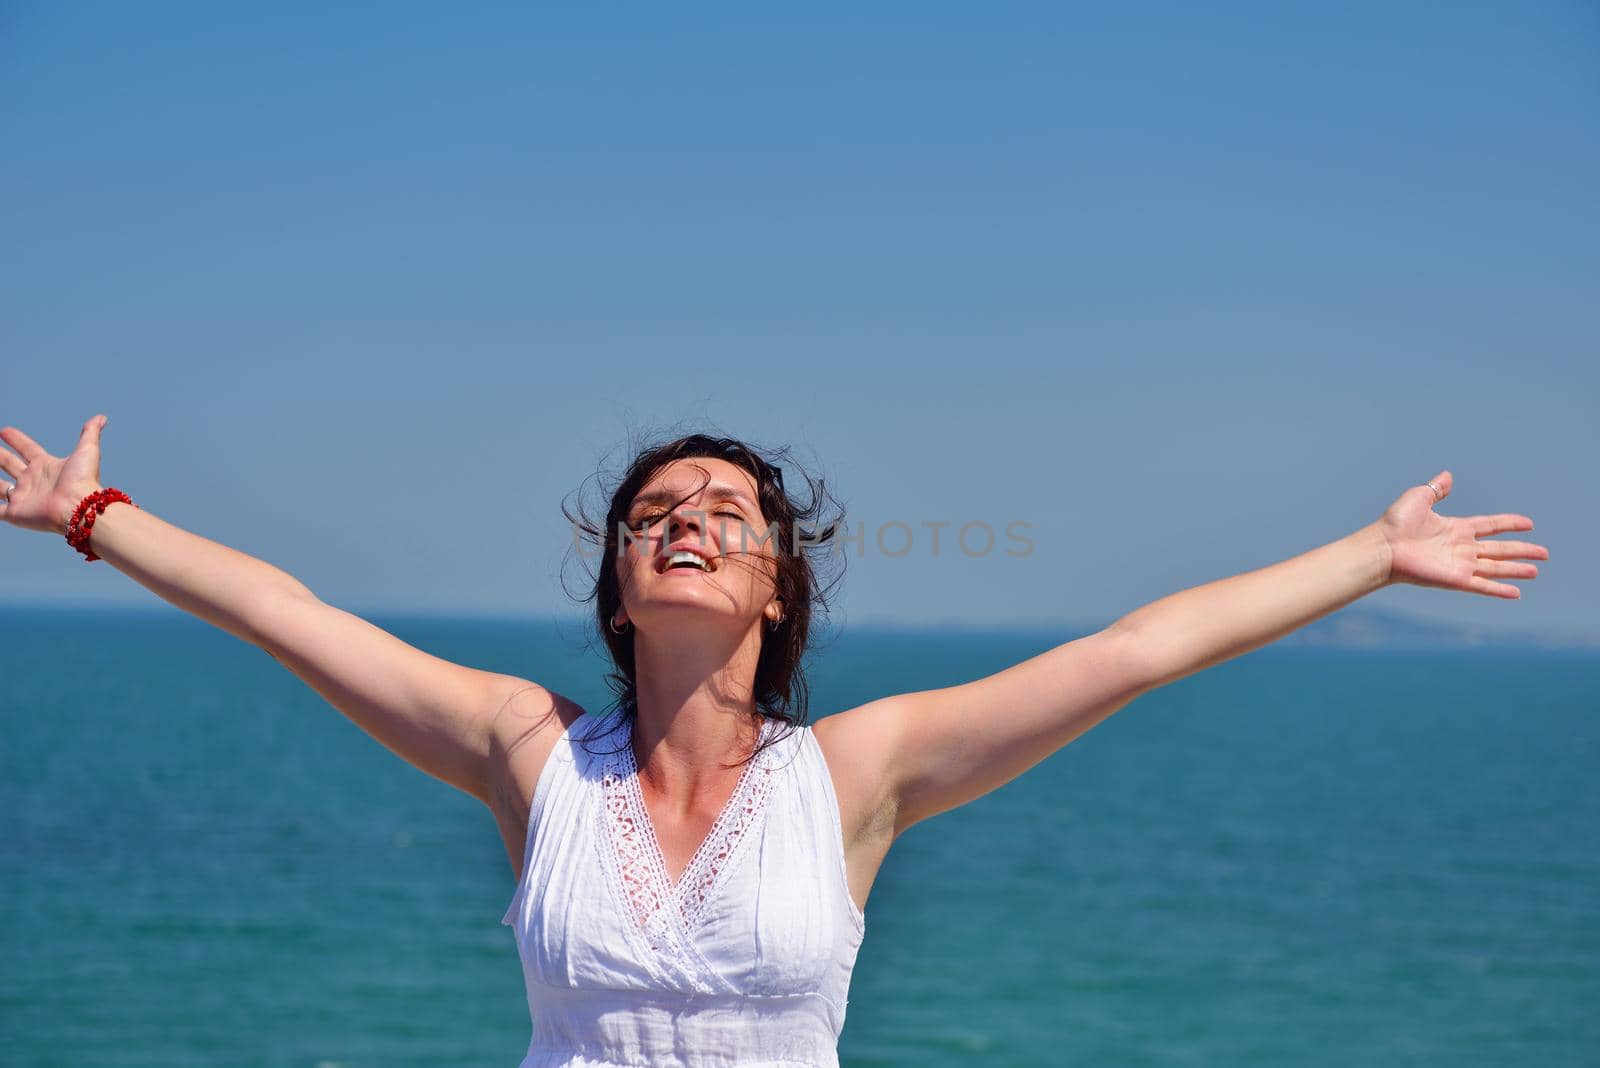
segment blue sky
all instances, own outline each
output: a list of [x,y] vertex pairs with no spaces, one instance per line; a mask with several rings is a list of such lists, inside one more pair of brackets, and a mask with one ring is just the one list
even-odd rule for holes
[[[1457,486],[1442,512],[1526,512],[1553,556],[1519,603],[1418,589],[1385,589],[1368,603],[1436,620],[1593,629],[1596,442],[1600,13],[1570,4],[713,5],[163,5],[10,3],[0,13],[0,418],[64,453],[90,414],[108,414],[102,477],[165,519],[291,570],[325,599],[357,611],[572,613],[583,574],[559,506],[637,433],[693,426],[793,448],[871,532],[898,520],[914,530],[909,552],[851,557],[840,592],[840,620],[1106,621],[1168,592],[1280,560],[1364,526],[1402,491],[1448,466]],[[43,535],[2,527],[0,569],[10,602],[160,604],[149,591]],[[932,553],[926,522],[1029,523],[1029,555]]]

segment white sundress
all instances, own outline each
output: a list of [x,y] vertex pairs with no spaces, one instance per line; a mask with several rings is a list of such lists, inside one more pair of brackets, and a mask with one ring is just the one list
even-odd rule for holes
[[837,801],[824,757],[811,729],[763,720],[761,741],[789,732],[745,765],[736,789],[676,885],[671,886],[638,784],[628,723],[619,711],[582,716],[557,742],[534,790],[521,880],[502,921],[515,931],[527,989],[533,1039],[519,1068],[617,1068],[621,1066],[836,1068],[851,975],[865,930],[864,917],[849,894]]

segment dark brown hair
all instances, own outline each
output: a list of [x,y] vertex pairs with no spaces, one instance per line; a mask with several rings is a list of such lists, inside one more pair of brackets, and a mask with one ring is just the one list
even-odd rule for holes
[[[797,729],[807,722],[809,691],[803,661],[813,637],[814,612],[827,610],[829,594],[842,576],[843,555],[835,541],[844,515],[827,491],[825,479],[814,479],[794,462],[789,450],[760,449],[738,439],[696,432],[658,443],[635,446],[633,459],[609,491],[604,521],[597,526],[580,506],[575,512],[563,503],[563,513],[586,545],[600,549],[598,573],[585,600],[595,600],[593,620],[616,669],[606,677],[615,699],[609,707],[630,724],[637,718],[637,685],[633,626],[618,635],[609,625],[623,599],[616,556],[626,534],[629,509],[638,493],[658,472],[675,461],[703,457],[725,460],[747,471],[756,483],[758,507],[768,524],[774,556],[766,559],[751,552],[724,557],[751,566],[750,559],[772,560],[775,591],[783,606],[782,619],[775,629],[764,623],[753,689],[758,714]],[[785,470],[774,462],[781,459],[788,467],[790,484],[797,473],[808,489],[805,501],[796,501],[785,486]],[[825,564],[840,563],[840,571],[824,583],[814,556],[823,556]],[[779,741],[788,732],[777,732],[761,748]],[[674,505],[698,493],[699,485]],[[583,554],[592,559],[592,547]]]

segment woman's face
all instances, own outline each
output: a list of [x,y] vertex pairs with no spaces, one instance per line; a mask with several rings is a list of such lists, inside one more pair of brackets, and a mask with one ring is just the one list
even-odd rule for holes
[[[779,616],[781,605],[774,600],[778,542],[759,507],[755,478],[741,466],[718,458],[696,457],[673,462],[658,472],[639,490],[624,517],[630,536],[619,539],[617,563],[623,609],[612,618],[620,624],[624,618],[645,630],[692,621],[701,626],[722,622],[742,628]],[[704,567],[672,558],[680,550],[700,558]]]

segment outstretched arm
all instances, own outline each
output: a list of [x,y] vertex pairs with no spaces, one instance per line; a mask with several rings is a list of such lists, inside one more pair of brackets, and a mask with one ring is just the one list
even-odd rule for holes
[[1548,549],[1521,541],[1479,541],[1497,533],[1533,530],[1533,520],[1517,513],[1445,518],[1432,509],[1449,494],[1454,478],[1445,470],[1428,483],[1409,489],[1375,522],[1343,538],[1271,566],[1176,593],[1134,611],[1117,623],[1134,634],[1147,689],[1160,686],[1263,646],[1387,585],[1406,583],[1517,600],[1521,590],[1502,579],[1537,577],[1538,566],[1518,560],[1548,558]]
[[842,714],[833,731],[853,735],[836,750],[862,755],[851,758],[850,778],[866,784],[860,807],[894,812],[894,834],[919,821],[972,800],[1015,778],[1143,693],[1259,647],[1391,583],[1406,583],[1514,599],[1521,591],[1501,579],[1536,577],[1537,566],[1516,561],[1549,558],[1545,547],[1522,541],[1479,541],[1497,533],[1532,530],[1532,520],[1516,513],[1459,518],[1436,515],[1432,507],[1451,491],[1452,475],[1444,471],[1431,482],[1409,489],[1377,521],[1349,535],[1279,563],[1172,594],[1129,613],[1104,630],[1057,647],[996,674],[957,686],[887,697]]
[[[271,564],[164,521],[147,509],[119,502],[109,505],[93,526],[91,547],[97,556],[174,605],[267,652],[380,743],[421,770],[490,804],[495,716],[516,692],[543,690],[523,679],[453,663],[424,652],[360,617],[323,602],[296,578]],[[0,448],[0,471],[16,481],[0,483],[0,521],[61,537],[66,531],[76,503],[98,488],[102,415],[86,422],[76,447],[68,457],[55,457],[16,427],[0,427],[0,441],[17,451]]]

